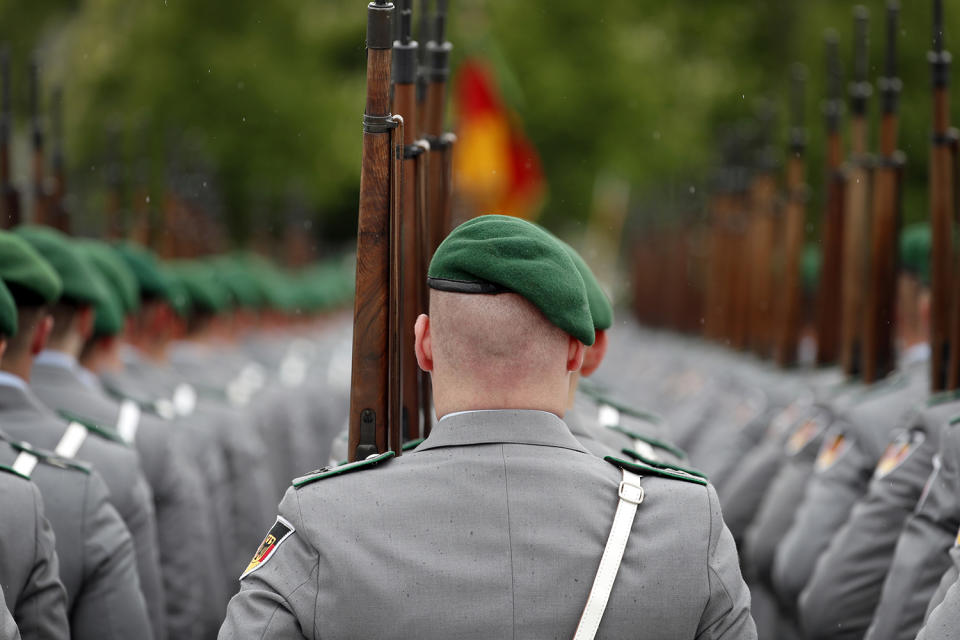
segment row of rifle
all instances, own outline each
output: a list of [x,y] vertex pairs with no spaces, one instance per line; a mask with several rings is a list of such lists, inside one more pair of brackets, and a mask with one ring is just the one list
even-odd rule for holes
[[[897,149],[900,79],[897,74],[898,4],[890,1],[886,9],[886,47],[882,75],[872,84],[868,76],[868,11],[858,6],[854,13],[853,75],[848,90],[848,152],[843,149],[844,103],[837,35],[829,31],[826,37],[827,86],[823,109],[826,137],[824,196],[819,241],[822,264],[816,298],[804,303],[800,279],[808,197],[805,172],[804,71],[800,66],[793,68],[789,143],[783,188],[768,147],[766,126],[760,125],[760,135],[737,128],[724,146],[725,163],[709,201],[710,225],[694,229],[670,229],[642,239],[633,247],[635,308],[644,322],[696,333],[789,367],[796,365],[803,317],[816,334],[816,366],[839,364],[847,375],[870,383],[883,378],[895,368],[895,323],[897,303],[898,248],[905,155]],[[949,55],[944,46],[942,0],[934,0],[932,47],[928,54],[932,73],[932,135],[929,174],[930,224],[932,231],[931,280],[932,387],[935,392],[960,388],[960,264],[953,239],[958,219],[958,137],[949,120]],[[879,148],[870,152],[869,110],[874,102],[879,108]]]
[[426,435],[430,427],[430,385],[415,359],[413,328],[417,315],[427,311],[428,299],[426,276],[429,258],[451,226],[451,166],[453,135],[444,131],[447,91],[452,45],[446,39],[447,1],[438,0],[432,15],[426,1],[420,3],[421,38],[429,38],[423,46],[412,38],[413,12],[410,0],[372,2],[368,5],[366,106],[363,118],[363,142],[358,227],[357,260],[349,430],[349,459],[356,460],[388,451],[400,454],[402,442]]

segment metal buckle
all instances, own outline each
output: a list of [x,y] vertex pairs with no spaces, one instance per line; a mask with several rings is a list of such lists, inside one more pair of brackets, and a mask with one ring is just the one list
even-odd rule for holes
[[618,491],[619,498],[623,501],[637,505],[642,504],[644,497],[644,490],[642,486],[628,483],[625,481],[621,481]]

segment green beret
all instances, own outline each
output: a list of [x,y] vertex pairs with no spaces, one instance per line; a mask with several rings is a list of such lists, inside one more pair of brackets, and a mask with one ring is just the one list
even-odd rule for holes
[[900,237],[900,256],[901,266],[904,271],[914,276],[924,284],[929,286],[930,276],[931,230],[928,223],[917,223],[904,228]]
[[193,310],[209,312],[216,314],[221,312],[230,305],[230,294],[221,284],[210,268],[202,263],[191,261],[185,261],[171,265],[190,300],[190,305]]
[[108,286],[107,288],[108,294],[105,299],[95,306],[94,336],[114,336],[120,334],[124,328],[125,314],[124,307],[119,295],[114,287]]
[[32,246],[13,233],[0,230],[0,278],[9,288],[18,304],[36,305],[53,303],[60,297],[63,286],[60,278],[49,262],[42,257]]
[[428,269],[428,285],[436,290],[474,294],[493,294],[512,292],[521,295],[539,309],[551,323],[589,346],[594,343],[595,333],[585,285],[573,261],[561,245],[551,234],[527,221],[503,215],[484,215],[465,222],[452,231],[436,250]]
[[161,272],[159,262],[152,252],[136,244],[129,242],[122,242],[113,247],[125,262],[136,278],[142,298],[159,298],[170,301],[172,293],[167,286],[167,280]]
[[234,305],[246,308],[259,308],[262,303],[262,296],[259,288],[249,275],[242,263],[231,256],[224,255],[213,258],[208,261],[214,275],[230,296]]
[[163,299],[167,301],[173,309],[177,315],[183,318],[189,317],[191,310],[192,300],[182,279],[177,271],[165,265],[158,267],[158,273],[162,281],[163,290],[167,292]]
[[606,294],[590,268],[577,251],[567,243],[558,239],[574,263],[583,280],[586,290],[590,310],[595,330],[607,330],[613,325],[613,308]]
[[818,288],[822,261],[819,245],[813,244],[805,246],[801,259],[800,270],[801,268],[801,287],[803,292],[808,295],[815,294]]
[[78,245],[107,283],[113,299],[121,305],[120,310],[123,315],[133,313],[139,308],[140,302],[139,286],[136,278],[124,259],[108,244],[95,240],[76,241]]
[[21,225],[12,231],[22,238],[47,260],[60,277],[62,284],[61,301],[90,305],[96,305],[104,301],[108,296],[107,287],[99,273],[66,235],[50,227],[31,225]]
[[0,279],[0,337],[12,337],[16,335],[17,331],[17,310],[13,298],[5,284]]

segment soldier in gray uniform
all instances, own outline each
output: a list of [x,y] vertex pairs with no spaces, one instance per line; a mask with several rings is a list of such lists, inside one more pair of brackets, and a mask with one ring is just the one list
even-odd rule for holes
[[960,627],[960,581],[955,581],[948,589],[942,602],[933,609],[919,633],[916,640],[954,640]]
[[0,640],[21,640],[20,634],[12,615],[7,608],[3,595],[3,591],[0,587]]
[[137,454],[117,436],[94,425],[65,419],[43,405],[27,387],[34,357],[44,346],[52,325],[46,308],[58,300],[62,289],[69,299],[100,299],[88,289],[95,280],[83,280],[81,267],[72,270],[78,277],[62,283],[53,268],[28,244],[14,233],[0,232],[0,277],[10,288],[18,307],[19,333],[8,344],[7,352],[0,366],[0,419],[7,434],[18,440],[27,441],[39,448],[53,451],[62,457],[73,458],[90,463],[101,475],[109,490],[109,500],[123,519],[133,538],[141,589],[146,601],[155,637],[164,638],[164,606],[156,538],[157,534],[151,492],[141,470]]
[[[740,576],[734,544],[722,521],[715,492],[702,478],[620,461],[616,465],[594,457],[574,439],[560,417],[568,404],[570,373],[577,370],[594,333],[583,283],[569,257],[550,235],[523,220],[484,215],[461,225],[437,248],[429,272],[431,316],[417,319],[417,356],[421,367],[432,374],[434,405],[441,420],[417,449],[392,462],[392,452],[295,480],[280,506],[280,515],[243,575],[241,591],[231,602],[219,638],[377,637],[411,638],[572,637],[579,627],[583,636],[654,638],[755,638],[748,593]],[[608,537],[625,545],[622,563],[616,550],[603,554]],[[610,597],[604,607],[591,593]]]

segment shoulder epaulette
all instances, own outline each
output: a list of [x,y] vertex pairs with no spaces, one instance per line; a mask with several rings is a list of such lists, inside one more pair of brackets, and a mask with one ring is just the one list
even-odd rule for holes
[[415,449],[418,446],[426,439],[424,438],[419,438],[407,442],[402,445],[401,450],[405,452]]
[[933,407],[960,399],[960,390],[953,390],[951,391],[943,391],[931,394],[927,399],[925,403],[927,407]]
[[0,465],[0,472],[5,472],[18,477],[25,480],[29,480],[29,477],[19,472],[8,466],[4,465]]
[[296,488],[300,488],[314,482],[332,477],[350,473],[359,469],[371,468],[394,457],[395,453],[391,450],[381,454],[372,456],[362,460],[344,464],[334,467],[324,467],[304,476],[294,479],[292,484]]
[[628,461],[617,458],[613,456],[605,456],[604,460],[620,468],[642,475],[654,475],[665,478],[679,480],[704,486],[708,484],[707,480],[703,478],[682,470],[671,468],[659,468],[637,461]]
[[7,443],[15,450],[22,453],[26,453],[33,456],[43,463],[52,466],[63,469],[80,471],[87,474],[92,473],[92,468],[85,463],[76,460],[68,459],[58,455],[54,452],[44,449],[37,448],[25,442],[15,441],[12,440]]
[[660,469],[673,470],[678,471],[702,478],[705,480],[710,480],[705,474],[697,470],[682,466],[649,459],[638,452],[625,448],[620,451],[626,455],[641,463]]
[[127,446],[129,445],[122,439],[120,435],[116,433],[104,428],[92,421],[72,413],[65,410],[59,410],[58,413],[61,417],[69,422],[75,422],[85,427],[91,433],[108,440]]
[[611,425],[606,428],[608,428],[628,436],[633,439],[642,441],[650,445],[655,448],[659,448],[672,454],[678,458],[684,459],[688,457],[685,451],[671,444],[633,431],[616,425]]

